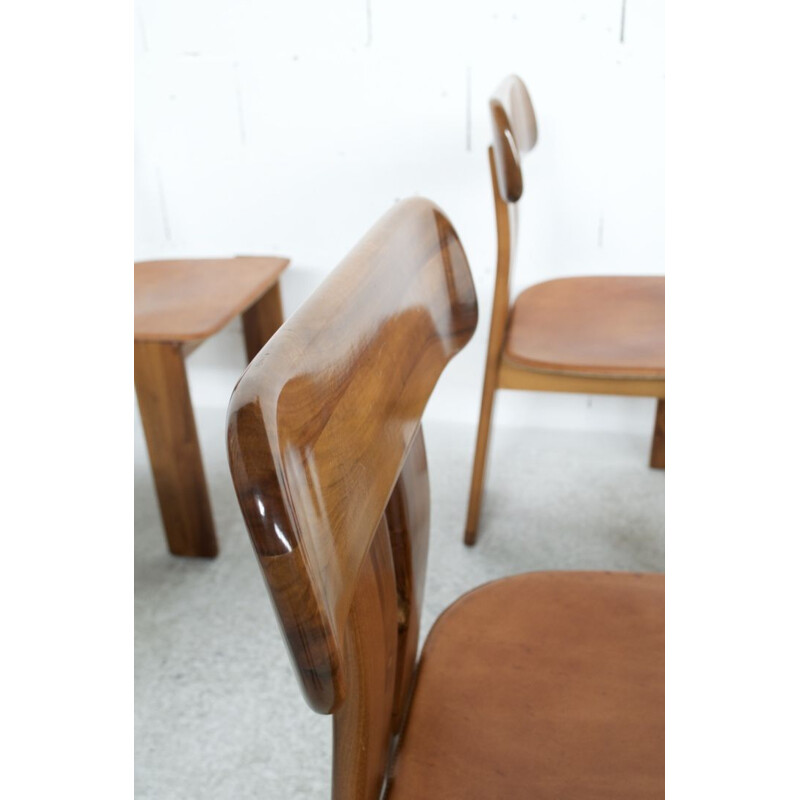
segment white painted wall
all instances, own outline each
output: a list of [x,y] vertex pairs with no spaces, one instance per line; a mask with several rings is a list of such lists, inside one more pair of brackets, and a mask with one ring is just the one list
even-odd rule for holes
[[[575,274],[664,274],[664,9],[662,0],[309,0],[136,0],[136,259],[245,253],[285,254],[294,262],[284,280],[285,307],[290,313],[381,214],[397,199],[417,193],[432,198],[449,214],[462,239],[475,276],[481,311],[479,331],[463,354],[448,368],[429,406],[428,415],[476,424],[493,284],[495,236],[486,150],[490,137],[486,99],[497,82],[512,70],[527,80],[539,121],[540,142],[525,162],[526,193],[521,204],[521,237],[515,285]],[[495,423],[648,432],[652,424],[654,400],[502,392],[496,410]],[[225,405],[245,359],[235,323],[190,358],[190,377],[196,405]]]

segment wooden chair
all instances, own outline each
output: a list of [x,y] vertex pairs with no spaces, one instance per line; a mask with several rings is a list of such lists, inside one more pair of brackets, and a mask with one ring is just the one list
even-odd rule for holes
[[229,410],[228,445],[231,470],[239,502],[305,696],[314,711],[333,715],[333,798],[352,800],[378,799],[384,786],[387,798],[547,798],[640,799],[663,796],[663,576],[616,573],[529,573],[490,583],[463,596],[439,618],[416,662],[429,534],[429,488],[420,416],[443,368],[473,335],[477,320],[476,295],[464,251],[446,216],[431,202],[417,198],[396,205],[260,351],[235,388]]
[[135,383],[140,412],[169,550],[177,556],[216,557],[217,543],[187,379],[185,357],[241,313],[248,361],[283,322],[279,280],[290,261],[276,257],[240,257],[231,259],[213,259],[143,262],[134,265],[135,311],[134,350]]
[[577,277],[547,281],[525,289],[511,306],[508,286],[514,263],[518,223],[517,204],[523,193],[521,154],[534,148],[538,134],[533,108],[525,84],[514,74],[503,81],[490,100],[493,141],[489,156],[496,215],[497,239],[496,281],[479,423],[464,540],[470,546],[476,541],[495,392],[500,389],[658,397],[650,467],[664,469],[665,383],[664,354],[664,277]]

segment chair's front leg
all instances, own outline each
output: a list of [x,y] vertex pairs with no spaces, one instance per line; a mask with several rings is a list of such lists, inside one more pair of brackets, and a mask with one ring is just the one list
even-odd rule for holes
[[487,366],[485,374],[477,438],[473,466],[469,498],[467,519],[464,536],[464,543],[470,547],[476,543],[481,508],[489,438],[493,408],[496,390],[496,381],[497,369],[491,362]]
[[650,465],[652,469],[665,469],[665,399],[658,399],[657,411],[652,442]]
[[248,364],[252,360],[280,326],[283,321],[283,312],[279,280],[257,301],[242,314]]
[[170,552],[183,556],[215,557],[218,550],[187,379],[182,343],[174,342],[135,342],[135,385],[163,522]]

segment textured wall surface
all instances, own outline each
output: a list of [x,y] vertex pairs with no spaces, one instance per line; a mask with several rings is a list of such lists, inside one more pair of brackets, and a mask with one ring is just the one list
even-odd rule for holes
[[[136,0],[136,259],[249,253],[285,254],[294,260],[284,284],[286,311],[291,312],[394,200],[414,193],[428,196],[444,207],[460,233],[476,278],[482,314],[477,337],[444,376],[427,414],[476,423],[493,283],[495,236],[486,150],[489,140],[487,96],[505,74],[516,71],[528,84],[539,119],[540,141],[525,163],[526,193],[521,206],[522,231],[515,286],[573,274],[655,274],[664,272],[664,95],[663,2],[656,0],[449,1],[335,0],[285,3],[260,0]],[[539,395],[504,392],[496,408],[496,422],[504,424],[647,431],[651,425],[655,401],[615,398]],[[235,323],[197,352],[189,362],[194,401],[200,406],[224,406],[245,359]]]

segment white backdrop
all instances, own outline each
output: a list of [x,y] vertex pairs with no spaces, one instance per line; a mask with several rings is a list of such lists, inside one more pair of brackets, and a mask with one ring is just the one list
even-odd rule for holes
[[[481,311],[479,331],[463,354],[447,369],[426,415],[477,424],[494,271],[495,231],[486,151],[489,141],[487,97],[503,76],[516,71],[527,83],[538,115],[540,140],[525,162],[526,192],[521,205],[521,234],[515,286],[573,274],[664,274],[664,10],[662,0],[442,0],[295,0],[136,0],[136,259],[243,254],[283,254],[293,259],[282,285],[288,315],[383,212],[399,198],[418,193],[434,199],[450,216],[463,242],[475,276]],[[653,422],[654,400],[501,392],[495,414],[495,423],[648,432]],[[234,323],[189,359],[195,405],[224,407],[244,362],[239,325]]]

